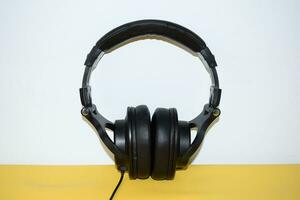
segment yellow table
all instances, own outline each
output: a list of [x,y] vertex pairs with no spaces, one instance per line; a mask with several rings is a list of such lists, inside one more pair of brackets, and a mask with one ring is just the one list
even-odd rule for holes
[[[130,181],[126,173],[124,180],[117,193],[114,199],[147,200],[209,200],[225,199],[232,200],[259,200],[276,199],[285,200],[300,199],[300,165],[194,165],[183,171],[177,171],[176,176],[174,181],[155,181],[150,179]],[[108,199],[118,180],[120,174],[115,170],[114,166],[39,166],[17,165],[0,165],[0,200],[80,200],[91,200]]]

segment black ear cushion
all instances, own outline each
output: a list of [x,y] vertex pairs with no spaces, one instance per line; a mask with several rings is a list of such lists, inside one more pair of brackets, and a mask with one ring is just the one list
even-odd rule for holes
[[139,178],[144,179],[150,177],[151,167],[151,143],[150,120],[150,113],[146,105],[141,105],[134,108],[130,106],[127,110],[127,117],[128,134],[127,132],[128,140],[128,149],[130,162],[129,173],[130,178]]
[[176,163],[178,151],[178,121],[177,112],[175,108],[169,109],[161,108],[157,108],[154,114],[153,114],[151,126],[153,138],[153,161],[152,165],[153,167],[151,177],[156,180],[169,179],[173,179],[175,174],[176,168]]
[[[126,125],[125,120],[116,120],[114,126],[114,143],[119,149],[125,153],[128,153],[126,147],[127,142],[126,141]],[[113,155],[115,156],[115,162],[118,168],[122,166],[127,166],[127,161],[125,160],[120,160],[120,159],[117,155]]]
[[180,155],[184,154],[189,147],[190,147],[191,141],[191,136],[189,123],[185,121],[179,121],[179,125],[180,141]]
[[[178,158],[180,161],[181,156],[187,151],[191,144],[191,137],[190,124],[186,121],[179,121],[178,125],[179,129],[179,142],[180,140],[179,149],[179,153]],[[186,165],[181,163],[182,162],[177,162],[177,168],[183,168],[187,167]]]

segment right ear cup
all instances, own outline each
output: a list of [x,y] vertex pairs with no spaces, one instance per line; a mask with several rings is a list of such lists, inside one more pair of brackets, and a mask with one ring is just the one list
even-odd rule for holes
[[190,147],[191,141],[190,127],[188,122],[184,121],[178,121],[177,112],[175,108],[168,109],[162,108],[158,108],[153,115],[151,125],[151,129],[153,137],[153,145],[152,149],[153,153],[152,168],[152,172],[151,177],[158,180],[167,179],[173,179],[175,175],[176,168],[182,168],[186,167],[186,164],[177,162],[181,155],[185,153],[188,148]]
[[129,159],[128,161],[121,163],[123,162],[115,158],[117,166],[123,165],[127,166],[130,178],[133,179],[139,178],[144,179],[149,177],[151,172],[151,143],[150,120],[150,113],[146,105],[142,105],[135,107],[127,107],[127,114],[125,120],[117,120],[115,123],[115,144],[128,155]]
[[152,178],[157,180],[168,179],[173,179],[175,174],[176,166],[176,162],[179,148],[178,143],[179,145],[178,128],[178,121],[177,112],[175,108],[169,109],[161,108],[157,108],[153,114],[151,127],[153,136],[153,161]]

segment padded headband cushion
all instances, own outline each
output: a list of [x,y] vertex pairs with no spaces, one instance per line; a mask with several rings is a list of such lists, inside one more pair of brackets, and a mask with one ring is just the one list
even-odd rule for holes
[[199,52],[206,47],[205,42],[197,35],[188,29],[184,27],[174,23],[166,21],[158,20],[139,20],[141,21],[136,21],[125,24],[116,28],[109,32],[105,35],[97,42],[96,46],[103,51],[108,50],[121,43],[129,39],[139,36],[148,35],[146,34],[158,35],[166,37],[176,41],[196,52]]
[[130,177],[134,179],[139,178],[144,179],[149,177],[151,170],[151,148],[150,117],[150,113],[146,105],[140,105],[135,108],[129,107],[127,111],[127,116],[129,143],[128,147],[130,163],[129,172]]
[[178,119],[176,109],[157,108],[152,118],[152,124],[153,138],[154,136],[153,143],[153,161],[152,178],[160,180],[163,179],[173,179],[175,174],[177,154],[178,148]]

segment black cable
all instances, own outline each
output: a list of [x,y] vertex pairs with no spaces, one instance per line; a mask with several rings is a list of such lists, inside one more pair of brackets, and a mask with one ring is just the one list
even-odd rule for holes
[[119,171],[121,172],[121,175],[119,180],[112,194],[111,195],[109,200],[113,200],[113,198],[119,187],[122,182],[124,175],[125,171],[123,170]]

